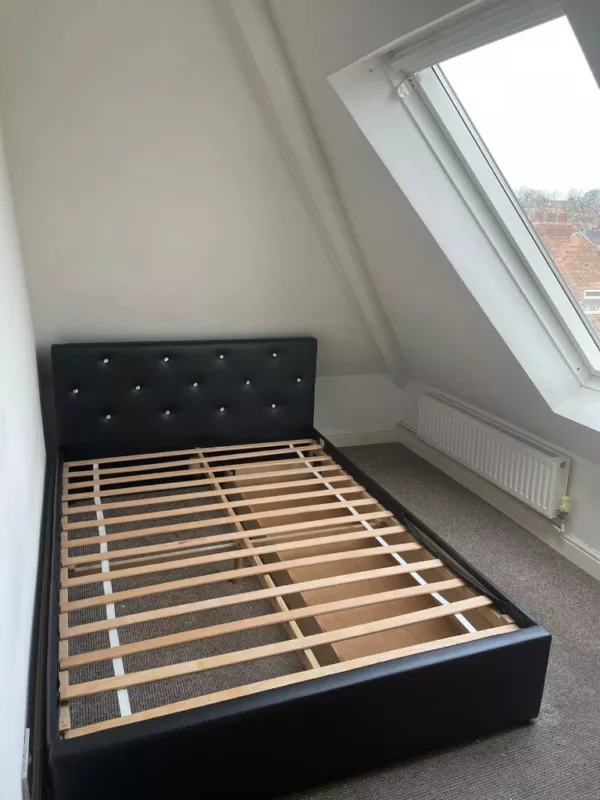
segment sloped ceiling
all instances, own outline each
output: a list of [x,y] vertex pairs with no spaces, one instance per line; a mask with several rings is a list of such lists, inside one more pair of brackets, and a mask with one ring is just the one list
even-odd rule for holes
[[52,0],[5,0],[0,7],[0,111],[37,342],[42,349],[54,341],[135,338],[191,338],[309,333],[320,340],[319,370],[324,375],[386,372],[380,353],[355,296],[336,274],[275,145],[211,0],[102,0]]

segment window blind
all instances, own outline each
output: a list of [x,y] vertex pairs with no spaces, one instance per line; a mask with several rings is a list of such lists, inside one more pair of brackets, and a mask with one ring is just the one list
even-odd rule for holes
[[413,73],[486,44],[548,21],[564,14],[562,7],[554,0],[474,0],[453,12],[417,30],[397,41],[388,54],[389,66],[394,72]]

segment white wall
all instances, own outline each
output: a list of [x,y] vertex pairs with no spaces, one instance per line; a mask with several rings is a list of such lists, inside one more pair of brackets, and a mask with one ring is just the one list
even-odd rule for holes
[[16,800],[20,795],[19,771],[25,724],[30,642],[39,540],[45,456],[39,404],[33,335],[8,181],[0,132],[0,485],[0,643],[0,797],[4,800]]
[[326,375],[381,372],[382,360],[355,300],[335,275],[268,130],[210,0],[52,0],[3,0],[0,22],[0,110],[5,123],[5,141],[37,341],[42,347],[54,341],[132,338],[169,338],[310,333],[320,338],[319,372]]
[[366,374],[366,375],[321,377],[317,382],[315,401],[315,425],[321,432],[334,437],[338,445],[348,445],[395,440],[395,431],[397,423],[404,416],[407,394],[399,390],[388,375],[380,374]]

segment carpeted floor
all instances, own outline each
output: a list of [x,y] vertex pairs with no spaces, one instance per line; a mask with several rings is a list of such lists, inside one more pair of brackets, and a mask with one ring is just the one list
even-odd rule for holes
[[600,800],[600,584],[507,518],[400,445],[390,444],[353,448],[345,451],[363,468],[524,607],[550,630],[554,637],[545,695],[540,718],[532,725],[342,782],[294,795],[294,800],[431,800]]

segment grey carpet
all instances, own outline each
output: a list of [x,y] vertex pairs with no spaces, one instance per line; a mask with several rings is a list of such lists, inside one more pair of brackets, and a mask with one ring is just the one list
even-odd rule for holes
[[600,796],[600,584],[550,549],[545,544],[400,445],[392,444],[347,449],[349,456],[524,607],[550,630],[554,638],[542,711],[537,721],[531,725],[341,782],[294,795],[294,800],[379,800],[395,798],[413,800],[599,800]]

